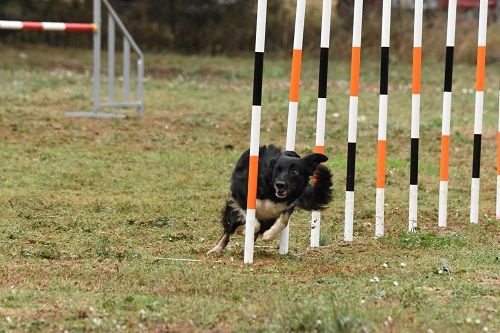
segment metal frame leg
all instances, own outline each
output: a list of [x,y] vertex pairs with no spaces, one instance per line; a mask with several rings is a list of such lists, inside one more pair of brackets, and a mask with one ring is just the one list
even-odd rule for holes
[[[93,0],[93,19],[96,29],[93,35],[93,68],[92,101],[93,101],[92,112],[68,112],[64,115],[71,117],[106,118],[126,118],[125,114],[100,112],[101,109],[108,108],[135,108],[141,118],[144,116],[144,59],[143,54],[121,20],[107,0]],[[102,15],[102,4],[103,2],[108,12],[108,102],[102,102],[100,97],[101,81],[101,43]],[[124,37],[123,42],[123,101],[116,102],[115,76],[115,69],[116,53],[115,46],[116,24]],[[130,53],[132,47],[138,56],[137,67],[137,101],[130,101]]]
[[111,14],[108,14],[108,102],[111,103],[114,101],[115,97],[115,23],[113,18]]
[[137,110],[140,117],[144,117],[144,88],[143,84],[144,76],[144,59],[140,58],[137,63],[138,68],[137,71],[137,99],[140,103],[140,105]]
[[123,39],[123,98],[124,102],[129,102],[130,100],[130,44],[127,38],[125,36]]
[[98,27],[94,33],[93,38],[93,112],[97,113],[100,108],[100,69],[101,39],[101,0],[94,0],[93,3],[94,6],[93,11],[93,16],[94,24]]

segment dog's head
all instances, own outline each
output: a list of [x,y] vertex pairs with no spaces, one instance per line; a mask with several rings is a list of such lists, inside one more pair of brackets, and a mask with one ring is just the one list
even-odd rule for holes
[[327,161],[328,159],[325,155],[316,153],[311,154],[301,158],[301,157],[294,152],[286,151],[277,158],[274,162],[273,175],[272,179],[276,197],[280,199],[285,199],[303,190],[308,183],[310,177],[319,164]]

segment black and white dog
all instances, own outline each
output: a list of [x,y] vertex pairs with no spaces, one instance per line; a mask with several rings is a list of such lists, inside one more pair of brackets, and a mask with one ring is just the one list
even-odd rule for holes
[[[260,146],[259,153],[256,216],[256,222],[255,231],[256,237],[262,234],[262,238],[267,241],[275,239],[287,225],[290,216],[296,207],[306,210],[322,210],[332,199],[332,176],[329,170],[322,163],[329,159],[323,154],[314,153],[301,158],[297,153],[290,151],[281,151],[277,146]],[[224,233],[214,248],[206,254],[218,253],[224,250],[228,243],[230,236],[236,232],[244,234],[246,217],[249,156],[249,149],[242,154],[236,165],[232,175],[231,184],[231,195],[226,204],[221,221],[224,228]]]

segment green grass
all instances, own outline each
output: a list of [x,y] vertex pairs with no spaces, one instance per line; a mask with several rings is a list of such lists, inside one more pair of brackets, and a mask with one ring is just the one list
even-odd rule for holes
[[[334,176],[335,199],[323,216],[321,249],[309,250],[309,213],[297,212],[291,219],[290,255],[280,256],[273,247],[257,247],[254,266],[242,265],[243,238],[234,236],[227,251],[218,259],[204,257],[220,235],[219,215],[228,192],[230,172],[240,153],[248,147],[253,65],[252,58],[199,57],[162,54],[146,54],[146,117],[114,122],[64,118],[64,111],[90,110],[90,51],[31,47],[24,49],[2,48],[0,70],[0,331],[77,331],[266,332],[479,332],[486,326],[491,333],[500,331],[499,304],[500,239],[499,224],[495,219],[497,100],[500,63],[488,62],[486,85],[481,183],[481,210],[479,226],[468,223],[474,104],[474,65],[456,63],[454,78],[449,210],[449,226],[445,231],[437,229],[443,59],[424,58],[422,90],[419,231],[406,234],[407,220],[411,93],[411,61],[392,58],[390,73],[386,207],[386,237],[373,240],[379,68],[376,62],[363,60],[361,69],[354,243],[342,243],[349,74],[349,60],[332,57],[330,68],[326,149]],[[285,137],[290,59],[269,58],[265,62],[261,144],[284,144]],[[318,54],[304,54],[297,149],[300,154],[310,152],[314,147]],[[172,261],[167,258],[197,259],[202,261]]]

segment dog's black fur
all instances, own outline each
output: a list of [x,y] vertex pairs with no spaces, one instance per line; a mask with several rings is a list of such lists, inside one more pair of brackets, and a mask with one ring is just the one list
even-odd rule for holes
[[[263,234],[268,230],[278,221],[284,226],[295,208],[300,208],[306,210],[323,210],[332,198],[332,176],[329,170],[322,163],[329,159],[324,155],[315,153],[302,158],[293,151],[282,151],[274,145],[260,147],[259,155],[257,199],[261,206],[257,205],[256,214],[260,229],[256,230],[256,236]],[[226,247],[230,236],[236,231],[242,231],[246,219],[249,155],[249,149],[242,154],[236,165],[232,175],[231,184],[231,196],[227,202],[222,215],[222,224],[224,228],[224,234],[216,245],[209,253],[220,252]]]

